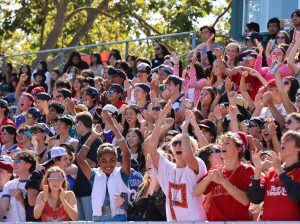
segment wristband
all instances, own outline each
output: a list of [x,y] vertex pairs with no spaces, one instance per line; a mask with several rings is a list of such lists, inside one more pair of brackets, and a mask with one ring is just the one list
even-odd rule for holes
[[83,146],[82,144],[82,148],[86,148],[89,149],[90,147],[84,144]]
[[121,139],[117,139],[118,142],[125,141],[125,138],[123,137],[119,138]]

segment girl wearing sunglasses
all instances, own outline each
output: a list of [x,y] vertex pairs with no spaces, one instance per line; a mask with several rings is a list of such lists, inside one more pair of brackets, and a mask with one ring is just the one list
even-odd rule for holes
[[38,220],[41,216],[43,222],[56,221],[77,221],[77,204],[75,196],[72,191],[67,191],[67,183],[66,176],[63,170],[56,166],[54,166],[47,170],[46,174],[43,180],[43,191],[39,193],[34,210],[34,218]]
[[196,186],[198,180],[206,174],[206,168],[204,162],[200,159],[195,157],[194,153],[197,149],[197,142],[188,135],[188,126],[190,123],[192,111],[186,111],[185,116],[185,120],[182,125],[182,133],[175,136],[171,141],[171,150],[175,158],[175,164],[167,160],[157,149],[162,125],[168,114],[171,110],[172,104],[170,100],[161,112],[159,117],[156,122],[154,130],[150,139],[151,144],[149,144],[148,148],[152,161],[152,168],[155,175],[156,176],[161,187],[166,196],[166,203],[167,221],[202,221],[206,220],[206,215],[203,207],[202,198],[196,197],[192,195],[193,188]]

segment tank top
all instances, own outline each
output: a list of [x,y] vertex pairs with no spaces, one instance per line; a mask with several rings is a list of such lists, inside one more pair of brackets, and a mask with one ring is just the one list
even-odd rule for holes
[[58,209],[54,210],[48,205],[48,202],[47,202],[44,209],[42,216],[42,222],[57,221],[71,221],[71,220],[67,214],[63,206],[64,205],[60,205],[60,207]]

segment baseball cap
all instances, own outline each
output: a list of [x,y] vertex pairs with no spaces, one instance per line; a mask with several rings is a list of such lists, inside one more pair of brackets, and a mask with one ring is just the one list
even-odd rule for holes
[[88,109],[86,105],[82,104],[76,104],[75,106],[74,104],[74,109],[77,109],[83,111],[81,112],[85,111],[88,111]]
[[0,168],[5,170],[9,172],[9,173],[13,173],[13,159],[12,161],[11,157],[4,155],[3,154],[0,158]]
[[22,96],[26,96],[30,101],[34,102],[34,98],[32,94],[25,92],[24,93],[23,91]]
[[258,54],[255,50],[246,50],[242,52],[239,56],[239,60],[242,61],[248,59],[254,59],[252,58],[256,59]]
[[97,89],[94,87],[89,86],[87,87],[83,90],[87,92],[86,93],[87,95],[91,95],[96,98],[99,98],[99,94]]
[[257,127],[262,128],[264,124],[264,121],[259,117],[252,117],[249,121],[248,126],[250,126],[251,122],[255,124]]
[[150,93],[150,89],[149,85],[142,83],[137,83],[136,82],[135,87],[139,87],[145,91],[146,93]]
[[148,73],[149,74],[150,74],[151,68],[147,63],[140,63],[139,65],[138,63],[137,70],[140,71],[144,71]]
[[66,124],[67,125],[71,126],[72,128],[73,124],[73,119],[71,115],[67,114],[63,115],[62,115],[57,118],[57,121],[60,121]]
[[164,70],[164,72],[171,75],[172,73],[173,75],[173,68],[167,65],[162,65],[158,68]]
[[8,104],[6,100],[0,99],[0,108],[4,108],[8,109]]
[[171,75],[169,76],[168,77],[168,78],[166,82],[166,83],[170,82],[174,82],[172,83],[177,84],[182,85],[183,81],[181,78],[175,75]]
[[32,95],[37,95],[37,94],[42,92],[46,92],[44,88],[45,87],[39,86],[34,88],[33,88],[31,92]]
[[205,119],[201,121],[199,125],[199,127],[202,127],[210,130],[214,132],[217,132],[217,126],[213,121],[206,119]]
[[68,98],[72,98],[72,94],[71,91],[65,88],[61,88],[63,89],[58,89],[60,90],[56,91],[62,94],[64,99]]
[[41,114],[42,115],[38,109],[34,107],[32,107],[28,109],[27,112],[27,113],[31,114],[36,118],[40,118]]
[[53,159],[61,156],[67,156],[67,153],[63,147],[54,147],[49,151],[48,156],[48,160],[42,164],[42,166],[47,167],[51,166],[52,164],[53,166]]
[[117,108],[111,104],[106,104],[103,108],[103,110],[106,110],[112,113],[113,114],[117,113],[118,115],[119,112]]
[[272,86],[276,86],[276,82],[275,79],[272,79],[268,81],[268,87],[269,85]]
[[110,90],[114,90],[118,93],[119,93],[123,94],[124,90],[123,87],[118,84],[112,84],[110,88],[108,89]]
[[48,93],[42,92],[38,92],[40,93],[36,94],[36,99],[45,101],[49,101],[51,98],[51,97]]
[[113,68],[109,68],[108,71],[107,70],[109,76],[118,76],[124,79],[126,79],[126,75],[122,70]]

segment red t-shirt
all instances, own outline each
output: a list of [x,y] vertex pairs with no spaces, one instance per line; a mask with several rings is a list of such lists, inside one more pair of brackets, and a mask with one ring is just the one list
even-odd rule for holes
[[126,104],[124,105],[127,105],[127,103],[123,101],[119,101],[116,103],[112,105],[114,106],[118,109],[119,109],[123,106],[122,105]]
[[2,127],[6,125],[10,125],[15,126],[15,123],[7,117],[5,117],[0,124],[0,143],[2,144],[1,138],[2,132]]
[[[282,221],[286,221],[299,220],[300,218],[299,209],[299,205],[294,201],[288,198],[287,193],[284,187],[282,187],[279,177],[276,172],[272,169],[270,169],[262,180],[262,183],[265,187],[264,204],[262,220]],[[296,168],[288,173],[288,176],[295,182],[300,182],[300,168]]]
[[[262,85],[258,78],[250,75],[248,75],[245,80],[246,87],[249,94],[252,100],[254,100],[257,93],[259,89]],[[241,74],[239,73],[235,74],[237,75],[231,76],[232,83],[233,81],[234,83],[234,90],[237,92],[240,84]]]
[[[220,185],[214,182],[211,182],[204,193],[205,194],[211,192],[210,207],[207,216],[209,221],[248,221],[250,220],[248,208],[249,208],[249,205],[245,206],[236,200]],[[251,165],[242,164],[234,171],[230,170],[226,170],[224,165],[216,167],[217,169],[221,169],[225,178],[229,178],[230,183],[237,187],[239,189],[243,191],[247,192],[251,182],[251,178],[254,174],[254,169]]]

